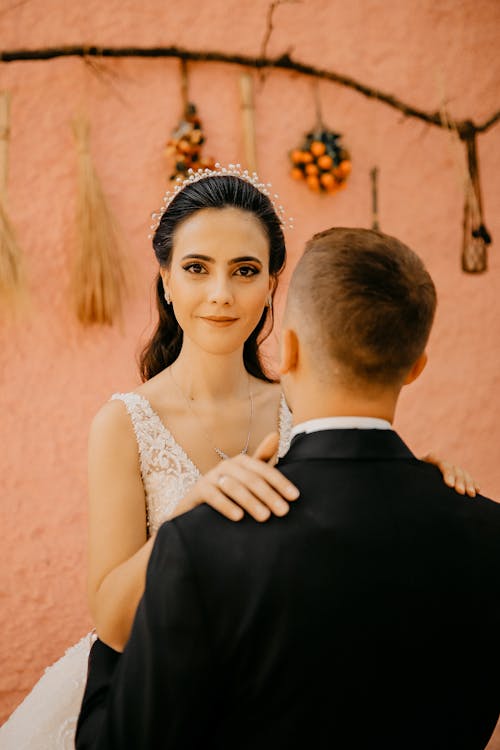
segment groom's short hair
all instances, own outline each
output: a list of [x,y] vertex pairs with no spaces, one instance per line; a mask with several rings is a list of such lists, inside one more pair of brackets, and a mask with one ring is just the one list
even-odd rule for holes
[[436,307],[436,291],[433,281],[418,255],[396,238],[374,230],[355,228],[332,228],[317,234],[309,241],[292,277],[289,296],[292,308],[296,308],[305,325],[301,327],[315,351],[323,353],[342,370],[347,379],[380,385],[396,383],[407,373],[425,349],[432,325]]

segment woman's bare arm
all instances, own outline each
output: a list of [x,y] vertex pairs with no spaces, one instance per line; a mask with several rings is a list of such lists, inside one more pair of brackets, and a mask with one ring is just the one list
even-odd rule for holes
[[[122,651],[128,639],[137,607],[144,590],[146,571],[154,539],[147,540],[145,495],[141,477],[136,440],[130,420],[121,402],[107,403],[94,418],[89,435],[89,567],[88,584],[90,609],[99,638],[117,651]],[[288,480],[268,462],[277,449],[278,436],[274,433],[263,441],[253,456],[238,456],[222,462],[201,477],[179,504],[173,515],[178,515],[206,502],[220,513],[235,521],[239,520],[246,511],[258,521],[265,521],[272,513],[282,517],[288,510],[288,501],[295,499],[298,493]],[[220,484],[221,476],[225,479],[222,490]]]
[[113,401],[106,404],[98,413],[92,422],[89,438],[89,559],[88,588],[90,609],[98,635],[107,644],[118,651],[122,650],[128,638],[137,606],[144,589],[146,570],[154,538],[147,540],[145,495],[141,478],[136,440],[130,420],[121,402]]

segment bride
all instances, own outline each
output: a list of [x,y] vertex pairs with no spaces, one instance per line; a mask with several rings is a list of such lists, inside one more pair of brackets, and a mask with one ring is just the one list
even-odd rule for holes
[[[265,371],[258,346],[272,328],[272,301],[285,260],[282,209],[274,204],[267,188],[245,172],[232,168],[192,174],[172,195],[168,193],[154,233],[153,246],[160,267],[157,282],[158,325],[140,360],[143,384],[132,393],[114,394],[94,417],[89,437],[89,604],[98,637],[116,651],[122,651],[128,639],[136,607],[143,592],[146,568],[155,535],[161,523],[206,502],[234,523],[246,512],[262,523],[273,513],[282,517],[299,492],[272,466],[276,454],[285,454],[290,440],[291,416],[278,385]],[[88,653],[96,632],[88,634],[50,667],[0,730],[0,746],[5,750],[72,748],[86,678]],[[446,482],[462,493],[475,494],[474,481],[464,472],[433,457],[426,458],[439,466]]]

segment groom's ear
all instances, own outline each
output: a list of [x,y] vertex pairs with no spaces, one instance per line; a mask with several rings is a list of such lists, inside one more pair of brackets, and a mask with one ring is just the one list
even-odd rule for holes
[[282,375],[292,372],[296,369],[298,362],[298,358],[299,348],[297,335],[293,329],[287,328],[282,330],[281,339],[279,373]]
[[403,382],[403,385],[407,385],[415,381],[420,375],[424,369],[426,365],[428,360],[427,353],[424,351],[416,361],[406,376]]

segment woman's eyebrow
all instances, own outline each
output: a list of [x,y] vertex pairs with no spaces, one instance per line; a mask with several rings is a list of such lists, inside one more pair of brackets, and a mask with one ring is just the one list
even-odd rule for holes
[[[262,263],[259,258],[252,256],[239,256],[228,261],[228,265],[243,262],[253,262],[257,263],[262,266]],[[183,261],[187,259],[196,259],[203,260],[207,262],[216,263],[215,259],[205,255],[196,253],[191,253],[184,256],[181,260]]]
[[249,262],[249,261],[257,263],[262,266],[262,262],[258,258],[253,256],[239,256],[241,257],[234,258],[229,261],[228,264],[232,264],[242,262]]
[[181,260],[192,259],[198,259],[214,263],[215,261],[214,259],[208,256],[196,253],[192,253],[184,256]]

